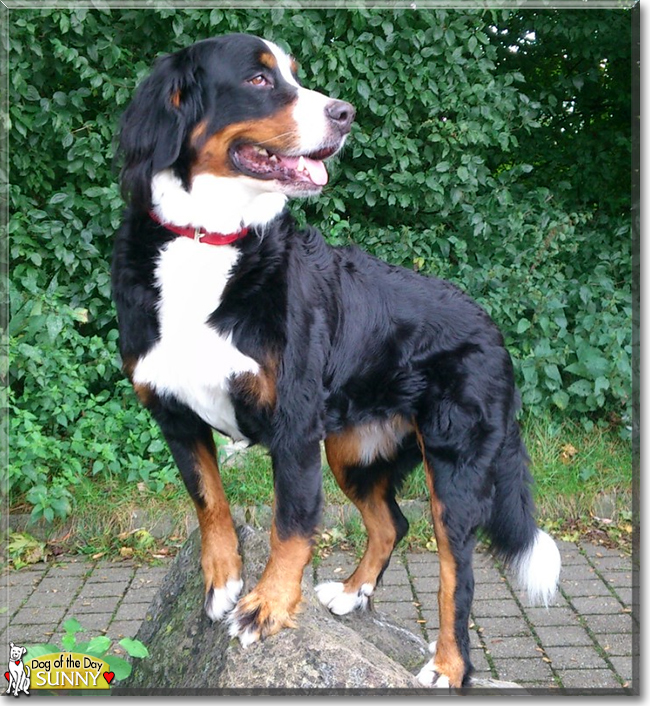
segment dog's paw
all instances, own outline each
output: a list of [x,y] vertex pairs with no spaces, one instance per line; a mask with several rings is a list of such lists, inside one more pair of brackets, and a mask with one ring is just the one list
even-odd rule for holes
[[416,677],[417,681],[425,687],[436,688],[451,688],[450,678],[446,676],[437,670],[435,663],[436,645],[435,641],[429,645],[429,650],[432,655],[431,660],[425,664]]
[[352,612],[357,609],[364,609],[368,607],[369,597],[373,594],[374,590],[373,586],[368,583],[363,584],[357,592],[349,592],[345,591],[345,584],[340,582],[325,582],[316,586],[315,589],[319,601],[331,611],[334,615],[345,615]]
[[276,633],[283,629],[296,627],[293,617],[297,611],[300,600],[300,595],[290,600],[284,596],[271,593],[267,596],[258,587],[252,591],[238,602],[234,610],[228,618],[230,636],[239,638],[242,647],[246,648],[252,644]]
[[219,588],[211,587],[206,594],[204,604],[204,608],[207,615],[213,622],[221,620],[235,605],[241,592],[244,582],[240,579],[229,579],[223,587]]

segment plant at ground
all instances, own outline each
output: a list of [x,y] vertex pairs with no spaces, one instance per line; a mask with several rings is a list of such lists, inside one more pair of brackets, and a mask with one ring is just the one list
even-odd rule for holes
[[[132,666],[130,662],[116,654],[108,654],[112,644],[112,640],[104,635],[97,636],[86,641],[79,641],[77,635],[85,630],[76,619],[71,618],[63,622],[64,634],[61,640],[63,651],[82,654],[101,659],[106,662],[118,681],[124,680],[131,674]],[[139,640],[124,637],[118,644],[130,657],[142,659],[149,656],[146,646]],[[27,663],[31,659],[54,653],[61,652],[60,648],[53,644],[36,644],[27,647],[27,652],[24,659]]]
[[17,570],[29,565],[40,562],[45,558],[46,544],[27,533],[21,532],[10,532],[8,536],[5,548],[7,560],[10,567]]

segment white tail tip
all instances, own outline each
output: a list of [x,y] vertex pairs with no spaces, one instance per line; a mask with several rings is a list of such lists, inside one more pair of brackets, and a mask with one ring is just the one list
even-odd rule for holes
[[514,561],[513,566],[517,573],[520,586],[527,591],[530,605],[543,605],[547,607],[552,602],[557,590],[561,565],[561,557],[555,541],[546,533],[538,529],[536,537],[528,549]]

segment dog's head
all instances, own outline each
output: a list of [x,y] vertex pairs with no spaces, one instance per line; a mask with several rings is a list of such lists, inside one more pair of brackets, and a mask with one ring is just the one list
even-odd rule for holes
[[12,641],[10,644],[10,661],[20,660],[24,654],[26,654],[27,650],[26,648],[16,645]]
[[327,181],[327,172],[323,162],[341,148],[351,127],[355,111],[350,104],[302,87],[297,80],[295,61],[274,44],[250,35],[236,34],[205,40],[158,60],[150,76],[142,82],[121,121],[120,148],[123,155],[122,183],[125,192],[136,206],[147,208],[151,206],[151,181],[156,173],[171,169],[188,190],[198,176],[205,174],[242,181],[248,189],[297,196],[317,193]]

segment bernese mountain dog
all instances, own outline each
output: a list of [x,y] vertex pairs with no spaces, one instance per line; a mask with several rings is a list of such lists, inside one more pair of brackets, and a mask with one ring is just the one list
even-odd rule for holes
[[[515,417],[518,405],[511,360],[498,329],[481,307],[451,283],[384,263],[354,247],[332,248],[314,227],[299,228],[287,209],[288,198],[317,195],[329,180],[324,161],[341,150],[356,115],[352,105],[301,86],[295,60],[275,44],[250,35],[236,34],[206,39],[160,59],[137,90],[121,121],[122,186],[129,204],[113,250],[112,287],[119,323],[121,358],[137,396],[159,425],[198,513],[207,616],[214,621],[225,619],[244,647],[294,624],[301,599],[301,577],[311,558],[322,506],[321,441],[337,483],[361,513],[368,536],[366,552],[348,579],[317,586],[318,599],[336,615],[366,607],[397,544],[409,527],[395,499],[406,474],[423,462],[440,562],[439,635],[432,659],[418,675],[423,685],[460,687],[472,672],[468,626],[474,583],[471,559],[477,531],[483,529],[497,555],[515,568],[534,602],[548,603],[556,589],[561,561],[555,542],[535,525],[527,456]],[[217,465],[213,429],[236,440],[265,445],[272,461],[275,494],[268,563],[256,587],[242,598],[242,568],[237,537]]]

